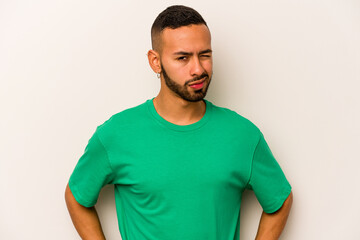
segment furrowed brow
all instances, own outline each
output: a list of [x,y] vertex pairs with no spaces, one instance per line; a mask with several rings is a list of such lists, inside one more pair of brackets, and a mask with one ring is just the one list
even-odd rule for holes
[[175,52],[174,55],[183,55],[188,56],[192,55],[192,53],[181,51],[177,52]]
[[[193,55],[193,53],[182,51],[178,51],[180,52],[176,52],[172,55],[176,55],[189,56]],[[208,49],[204,50],[198,53],[201,54],[212,53],[212,50],[211,49]]]
[[202,51],[198,54],[212,53],[212,50],[210,49],[208,49],[206,50]]

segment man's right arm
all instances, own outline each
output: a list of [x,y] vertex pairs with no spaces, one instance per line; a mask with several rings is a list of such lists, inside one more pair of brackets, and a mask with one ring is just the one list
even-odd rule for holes
[[81,205],[77,202],[70,189],[68,184],[65,191],[65,198],[68,210],[74,225],[81,238],[85,240],[104,240],[105,238],[95,207],[85,207]]

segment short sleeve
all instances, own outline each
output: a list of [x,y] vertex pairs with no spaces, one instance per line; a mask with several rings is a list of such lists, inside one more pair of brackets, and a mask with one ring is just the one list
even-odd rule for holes
[[278,210],[282,206],[284,202],[291,192],[291,187],[284,174],[280,166],[274,157],[267,143],[266,142],[262,133],[260,133],[260,138],[253,154],[252,167],[249,182],[247,188],[252,189],[254,192],[259,202],[263,209],[267,213],[272,213]]
[[97,132],[95,132],[88,142],[88,143],[83,154],[80,158],[73,172],[70,177],[69,183],[69,187],[71,191],[78,203],[86,207],[91,207],[95,205],[97,201],[101,188],[107,184],[111,183],[113,179],[113,173],[108,157],[108,155],[105,148],[100,140]]

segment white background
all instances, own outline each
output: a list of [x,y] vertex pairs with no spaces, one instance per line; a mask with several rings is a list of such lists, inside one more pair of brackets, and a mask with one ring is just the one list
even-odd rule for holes
[[[95,128],[117,112],[144,102],[158,93],[159,81],[148,65],[146,55],[150,45],[150,28],[157,15],[169,5],[179,3],[193,7],[203,15],[212,32],[214,57],[214,76],[207,98],[216,105],[230,108],[249,119],[261,129],[293,188],[295,202],[282,239],[300,240],[317,239],[360,239],[359,217],[360,119],[360,0],[313,0],[293,1],[289,0],[191,1],[105,1],[94,0],[62,1],[58,0],[10,1],[0,0],[0,112],[1,116],[0,161],[0,239],[79,239],[65,207],[64,190],[69,177]],[[112,188],[108,186],[102,191],[97,207],[108,239],[120,239],[115,211]],[[254,239],[261,210],[252,192],[246,192],[241,214],[241,240]]]

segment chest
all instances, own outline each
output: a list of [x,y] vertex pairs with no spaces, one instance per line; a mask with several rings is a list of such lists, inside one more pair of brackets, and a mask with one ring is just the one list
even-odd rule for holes
[[133,192],[137,194],[149,194],[180,191],[194,191],[196,192],[209,190],[214,191],[222,191],[226,190],[237,191],[241,191],[246,185],[249,175],[251,163],[252,151],[245,139],[230,133],[218,132],[208,132],[205,134],[197,133],[189,134],[180,133],[168,134],[161,131],[152,131],[142,134],[128,134],[127,136],[116,139],[110,149],[110,158],[117,176],[116,183],[128,188]]

